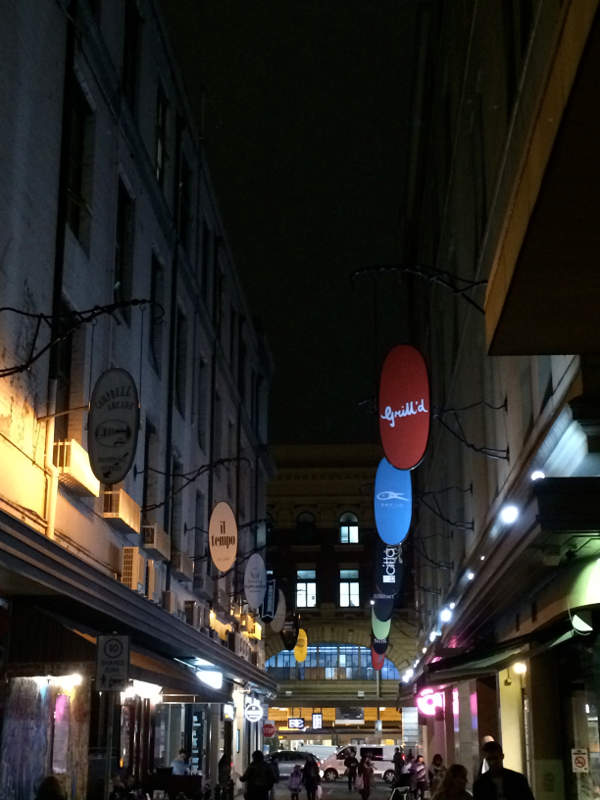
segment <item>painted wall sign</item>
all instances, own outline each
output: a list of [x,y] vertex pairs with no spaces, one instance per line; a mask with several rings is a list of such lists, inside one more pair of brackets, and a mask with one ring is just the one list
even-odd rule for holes
[[91,397],[88,418],[88,448],[91,469],[98,480],[108,486],[122,481],[131,467],[136,451],[140,416],[138,393],[134,379],[126,370],[118,368],[108,370],[102,373],[96,382]]
[[385,598],[381,599],[375,599],[373,609],[376,618],[384,622],[392,618],[394,606],[394,598]]
[[385,654],[388,648],[389,643],[388,639],[380,639],[372,637],[371,643],[371,647],[372,651],[379,655]]
[[[374,510],[376,527],[379,535],[383,542],[389,545],[398,545],[404,540],[408,533],[412,517],[412,481],[410,471],[394,468],[385,457],[379,464],[376,473],[374,495]],[[386,572],[381,574],[381,584],[384,586],[383,577],[391,578],[391,574],[386,568]],[[387,580],[388,589],[391,594],[392,582]],[[381,571],[383,564],[377,563],[376,570]]]
[[256,723],[263,719],[264,715],[264,709],[260,702],[255,698],[247,698],[245,703],[244,712],[244,716],[247,721],[251,723]]
[[385,660],[385,655],[376,653],[372,647],[371,649],[371,660],[373,668],[377,671],[381,670],[384,664]]
[[265,564],[261,555],[257,553],[253,553],[247,561],[244,576],[244,593],[249,606],[254,609],[258,609],[262,604],[265,596],[267,585],[267,580]]
[[222,572],[229,570],[235,562],[238,544],[238,533],[236,520],[231,508],[226,502],[219,502],[214,507],[210,517],[209,526],[209,549],[212,561],[217,569]]
[[294,655],[296,662],[300,663],[304,662],[307,656],[308,639],[306,631],[304,629],[300,628],[298,633],[297,642],[294,648]]
[[275,633],[279,633],[282,631],[286,618],[287,609],[285,596],[282,590],[278,589],[278,597],[276,607],[275,614],[271,623],[271,631]]
[[294,614],[289,614],[286,618],[281,631],[281,636],[285,650],[290,650],[294,649],[298,639],[299,631],[299,624],[298,617]]
[[277,589],[276,580],[273,576],[268,576],[266,590],[263,602],[260,611],[260,615],[263,622],[268,623],[272,621],[274,617],[277,599]]
[[391,620],[383,621],[378,619],[375,614],[372,608],[371,617],[372,629],[374,637],[378,639],[386,639],[389,634],[391,626]]
[[430,392],[428,372],[424,359],[420,352],[410,345],[398,345],[389,352],[383,364],[380,380],[379,403],[379,426],[381,439],[385,454],[392,465],[399,469],[411,470],[420,463],[426,451],[430,427]]

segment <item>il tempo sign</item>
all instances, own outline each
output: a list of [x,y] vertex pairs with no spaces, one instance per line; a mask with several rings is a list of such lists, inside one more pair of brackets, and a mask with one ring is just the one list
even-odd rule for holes
[[222,572],[228,571],[235,562],[238,544],[238,533],[236,520],[231,508],[226,502],[219,502],[214,507],[210,517],[209,526],[209,549],[212,561],[217,569]]
[[389,352],[383,364],[380,381],[379,404],[379,426],[381,439],[386,457],[393,466],[402,470],[410,470],[417,466],[424,456],[428,441],[430,426],[430,392],[428,371],[421,353],[410,345],[398,345]]

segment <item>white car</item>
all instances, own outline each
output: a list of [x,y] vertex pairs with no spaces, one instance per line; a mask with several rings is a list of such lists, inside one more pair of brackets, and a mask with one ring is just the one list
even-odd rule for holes
[[346,769],[344,762],[352,750],[356,750],[356,756],[359,762],[364,755],[371,759],[375,777],[383,778],[386,783],[391,784],[394,778],[394,770],[393,755],[396,747],[387,745],[362,745],[356,747],[346,746],[321,762],[321,775],[326,782],[333,782],[339,777],[343,777]]

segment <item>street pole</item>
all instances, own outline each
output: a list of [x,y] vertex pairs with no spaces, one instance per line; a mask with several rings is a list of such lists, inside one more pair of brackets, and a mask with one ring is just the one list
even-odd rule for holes
[[113,744],[114,712],[114,695],[112,691],[106,691],[107,701],[109,705],[108,710],[108,716],[106,740],[106,754],[105,765],[104,788],[104,795],[103,800],[108,800],[109,796],[111,773],[112,750]]

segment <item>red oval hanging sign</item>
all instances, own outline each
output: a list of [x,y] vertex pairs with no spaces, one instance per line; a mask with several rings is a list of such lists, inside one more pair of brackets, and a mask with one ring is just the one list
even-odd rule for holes
[[384,665],[385,659],[384,654],[379,654],[375,652],[373,648],[371,648],[371,660],[373,668],[377,671],[381,670]]
[[410,345],[398,345],[389,352],[384,362],[380,380],[379,403],[379,423],[380,435],[386,458],[396,469],[411,470],[420,463],[425,453],[429,437],[430,423],[430,393],[428,373],[424,359],[420,352]]

